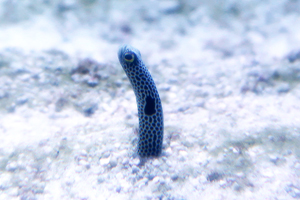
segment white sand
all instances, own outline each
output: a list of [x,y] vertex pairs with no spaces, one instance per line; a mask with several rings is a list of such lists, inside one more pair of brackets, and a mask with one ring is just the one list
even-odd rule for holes
[[[165,1],[71,1],[25,2],[19,4],[7,1],[0,2],[0,199],[151,199],[229,199],[300,199],[300,194],[300,83],[300,43],[300,1],[279,0],[275,1],[209,1]],[[138,122],[135,96],[117,58],[118,46],[126,42],[139,49],[156,83],[163,103],[165,123],[164,150],[161,157],[147,160],[143,166],[135,155]],[[78,66],[78,61],[87,58],[99,63],[97,75],[70,73]],[[97,81],[97,87],[90,87],[84,82]],[[296,58],[292,63],[287,59]]]

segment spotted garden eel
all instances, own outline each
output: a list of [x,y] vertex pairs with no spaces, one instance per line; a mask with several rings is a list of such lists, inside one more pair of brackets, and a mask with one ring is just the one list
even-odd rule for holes
[[139,125],[138,153],[140,157],[146,157],[159,156],[162,150],[163,136],[164,127],[163,118],[163,112],[160,98],[155,84],[152,77],[142,60],[141,56],[140,51],[129,45],[124,45],[119,48],[118,55],[119,60],[121,65],[132,85],[136,98],[137,105],[138,109]]

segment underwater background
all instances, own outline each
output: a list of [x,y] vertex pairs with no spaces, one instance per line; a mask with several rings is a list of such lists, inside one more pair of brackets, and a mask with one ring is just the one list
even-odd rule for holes
[[[194,200],[236,199],[275,200],[300,199],[300,0],[294,0],[147,0],[0,0],[0,200],[16,199],[27,200],[51,199],[55,200],[142,199]],[[162,100],[165,128],[162,156],[142,162],[136,155],[138,119],[135,95],[117,57],[118,47],[123,44],[129,44],[140,50],[142,57],[154,79]]]

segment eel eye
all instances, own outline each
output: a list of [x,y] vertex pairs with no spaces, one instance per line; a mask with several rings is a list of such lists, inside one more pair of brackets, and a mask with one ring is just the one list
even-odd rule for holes
[[125,53],[125,57],[124,55],[125,61],[129,62],[133,62],[134,60],[134,54],[130,53]]

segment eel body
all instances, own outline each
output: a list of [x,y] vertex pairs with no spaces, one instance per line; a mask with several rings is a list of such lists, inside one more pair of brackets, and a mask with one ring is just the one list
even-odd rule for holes
[[163,111],[160,98],[155,84],[150,73],[144,64],[141,57],[140,51],[129,45],[124,45],[119,48],[118,55],[119,60],[121,65],[132,85],[136,98],[137,106],[138,108],[139,126],[138,155],[142,157],[153,157],[159,156],[162,150],[163,136],[164,127],[163,118]]

